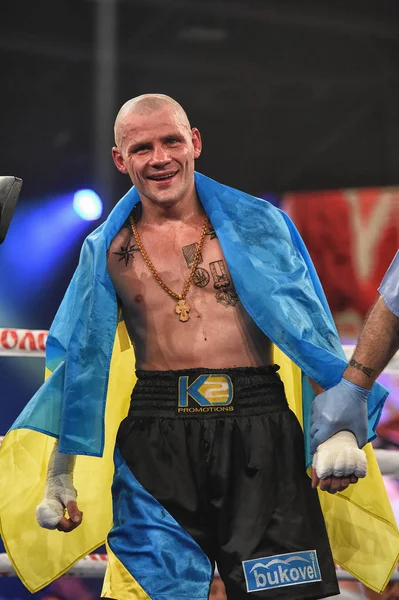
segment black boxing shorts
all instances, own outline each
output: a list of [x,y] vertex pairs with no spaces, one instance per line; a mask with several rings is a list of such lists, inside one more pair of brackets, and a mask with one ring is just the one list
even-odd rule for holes
[[130,470],[145,489],[154,496],[184,529],[191,535],[218,570],[225,584],[228,600],[321,598],[339,593],[335,570],[317,491],[311,488],[311,482],[305,470],[303,434],[297,419],[288,406],[277,366],[227,369],[191,369],[183,371],[137,371],[138,380],[133,392],[129,413],[120,426],[117,438],[117,445]]

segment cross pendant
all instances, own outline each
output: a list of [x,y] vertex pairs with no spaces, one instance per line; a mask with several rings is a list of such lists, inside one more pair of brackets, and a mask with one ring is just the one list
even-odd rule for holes
[[179,300],[175,308],[175,310],[176,314],[180,315],[180,321],[185,322],[189,320],[189,316],[190,306],[186,303],[184,299],[180,299],[182,300]]

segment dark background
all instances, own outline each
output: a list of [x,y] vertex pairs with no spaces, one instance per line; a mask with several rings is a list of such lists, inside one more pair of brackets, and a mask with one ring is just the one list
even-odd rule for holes
[[[91,187],[102,195],[105,205],[104,218],[131,184],[113,168],[111,154],[113,121],[120,106],[130,98],[145,92],[168,93],[183,105],[191,121],[201,132],[205,148],[196,168],[217,180],[253,194],[277,198],[285,191],[395,185],[399,183],[399,5],[398,0],[300,0],[57,0],[35,1],[3,1],[0,12],[0,175],[17,175],[24,180],[21,196],[5,243],[0,248],[0,327],[48,329],[77,263],[81,242],[100,222],[74,223],[53,215],[57,206],[80,187]],[[40,358],[0,358],[0,435],[5,432],[42,381],[44,365]],[[19,582],[0,579],[0,599],[7,589],[10,598],[28,598]]]
[[[394,0],[309,1],[223,0],[68,0],[25,2],[17,0],[1,7],[0,34],[2,142],[0,150],[1,171],[24,177],[24,197],[61,191],[67,186],[95,185],[96,133],[96,55],[98,6],[116,4],[116,50],[112,106],[114,116],[122,103],[139,93],[166,92],[184,105],[193,125],[199,127],[204,137],[204,153],[197,168],[213,177],[254,194],[261,192],[397,184],[399,168],[399,4]],[[112,201],[126,190],[128,183],[115,173]],[[112,135],[112,122],[101,123],[108,135]],[[102,100],[111,95],[110,87],[101,91]]]

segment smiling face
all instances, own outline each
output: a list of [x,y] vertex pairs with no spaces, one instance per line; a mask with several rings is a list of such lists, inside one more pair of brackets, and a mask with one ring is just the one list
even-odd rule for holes
[[166,103],[153,110],[137,112],[134,108],[118,119],[115,128],[116,145],[112,151],[114,161],[119,171],[130,176],[131,181],[136,187],[143,203],[149,202],[160,207],[171,207],[195,194],[194,179],[194,160],[200,156],[202,146],[199,131],[190,127],[184,112],[172,104]]

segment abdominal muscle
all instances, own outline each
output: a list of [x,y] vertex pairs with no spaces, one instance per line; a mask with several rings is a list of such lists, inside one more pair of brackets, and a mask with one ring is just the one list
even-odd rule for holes
[[[244,310],[239,302],[234,306],[225,306],[217,303],[212,295],[200,290],[195,289],[187,295],[186,302],[190,306],[189,321],[181,322],[175,311],[177,300],[169,296],[161,288],[153,291],[152,299],[147,301],[143,295],[139,298],[140,307],[124,305],[122,309],[127,328],[135,350],[137,369],[150,370],[176,370],[192,368],[228,368],[267,365],[271,363],[271,345],[269,339],[263,334]],[[148,303],[153,304],[153,310],[145,310]],[[158,303],[154,297],[155,293],[158,297]]]

